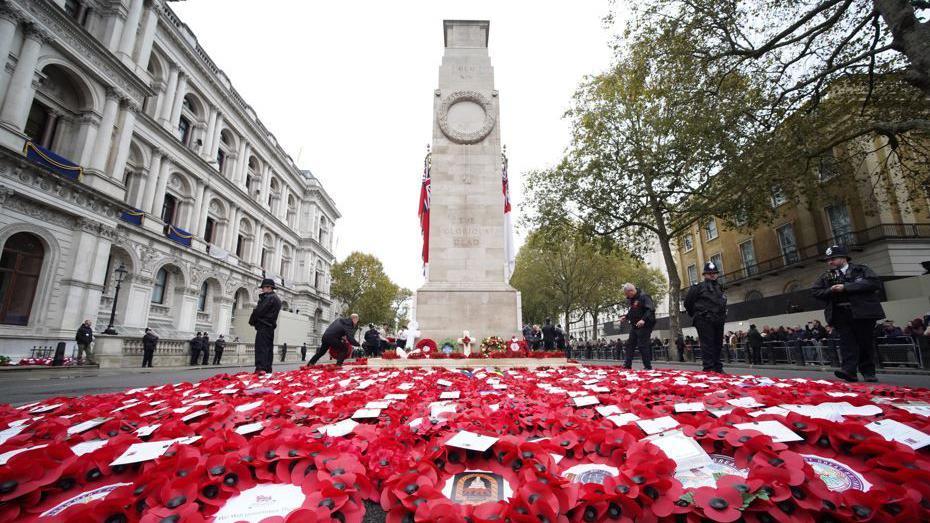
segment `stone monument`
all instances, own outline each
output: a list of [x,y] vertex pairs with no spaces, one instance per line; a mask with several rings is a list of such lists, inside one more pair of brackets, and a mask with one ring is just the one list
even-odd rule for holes
[[434,93],[434,111],[432,143],[429,264],[426,282],[417,292],[414,311],[421,335],[439,341],[448,337],[455,339],[466,329],[476,341],[491,335],[507,339],[519,332],[521,320],[520,294],[506,282],[505,227],[503,209],[501,142],[499,122],[499,96],[494,87],[493,72],[488,52],[489,21],[447,20],[443,24],[445,49],[439,72],[439,84]]

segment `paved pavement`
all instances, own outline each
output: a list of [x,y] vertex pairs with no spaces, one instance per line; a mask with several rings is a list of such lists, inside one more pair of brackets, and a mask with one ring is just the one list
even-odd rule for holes
[[[245,372],[251,369],[247,367],[206,367],[139,368],[117,369],[79,368],[0,371],[0,402],[19,405],[57,396],[79,396],[115,392],[132,388],[171,383],[198,381],[217,374]],[[767,367],[725,366],[726,372],[736,374],[753,374],[783,378],[833,379],[832,370]],[[881,383],[905,386],[930,387],[930,374],[904,374],[880,372],[878,376]],[[654,368],[670,368],[688,370],[701,370],[696,364],[657,362]],[[275,364],[275,370],[292,370],[300,367],[300,363]],[[617,360],[603,361],[582,361],[583,364],[618,365]],[[641,364],[637,361],[634,366],[641,369]]]
[[[832,368],[811,367],[807,368],[797,367],[760,366],[740,365],[728,365],[724,362],[724,371],[729,374],[752,374],[777,378],[799,378],[836,380]],[[903,386],[930,388],[930,373],[913,371],[907,372],[891,372],[879,370],[877,374],[880,383]],[[697,371],[701,370],[700,364],[690,363],[675,363],[660,361],[654,363],[653,367],[658,369],[667,368]],[[594,365],[618,365],[622,363],[615,360],[606,360],[602,361],[594,360],[579,360],[579,363]],[[643,368],[639,362],[634,362],[634,368]]]
[[[193,367],[102,369],[97,367],[8,371],[0,373],[0,403],[8,403],[18,405],[38,401],[44,398],[62,396],[78,396],[108,393],[140,387],[170,383],[199,381],[217,374],[247,372],[254,368],[225,366],[221,367],[207,366]],[[291,370],[301,367],[299,363],[275,364],[274,370]]]

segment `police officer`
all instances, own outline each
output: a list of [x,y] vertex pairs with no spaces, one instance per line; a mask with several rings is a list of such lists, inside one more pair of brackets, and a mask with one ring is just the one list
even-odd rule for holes
[[620,321],[629,320],[632,329],[626,342],[626,355],[624,368],[628,369],[632,368],[633,353],[635,349],[639,349],[645,370],[650,370],[652,353],[651,342],[651,336],[655,323],[655,304],[649,295],[638,289],[631,283],[625,283],[622,288],[627,299],[628,307],[628,313],[620,317]]
[[874,332],[876,321],[886,317],[880,302],[881,283],[876,274],[867,266],[849,263],[851,259],[845,246],[835,246],[828,247],[825,254],[828,270],[813,284],[812,291],[814,297],[826,303],[824,312],[827,323],[832,326],[838,334],[842,361],[840,370],[835,371],[836,376],[849,382],[858,382],[857,371],[861,374],[866,382],[876,382]]
[[274,335],[277,324],[277,320],[281,307],[281,299],[275,294],[276,284],[273,279],[265,278],[260,285],[261,291],[258,302],[249,319],[249,324],[256,329],[255,346],[255,359],[256,373],[261,372],[272,373]]
[[688,291],[684,304],[686,310],[693,320],[693,324],[698,333],[704,371],[723,372],[723,367],[720,358],[723,341],[723,333],[726,316],[727,297],[718,281],[719,269],[713,262],[707,262],[704,266],[703,273],[704,281],[694,285]]

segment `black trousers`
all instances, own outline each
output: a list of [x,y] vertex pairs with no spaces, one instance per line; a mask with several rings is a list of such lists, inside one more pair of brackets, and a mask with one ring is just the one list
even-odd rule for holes
[[214,352],[213,364],[216,365],[220,364],[221,359],[223,352],[224,349],[215,349]]
[[722,350],[724,325],[724,321],[714,321],[700,317],[694,319],[694,325],[697,329],[700,345],[703,368],[704,371],[723,372],[723,366],[720,358]]
[[197,365],[197,364],[199,360],[200,350],[196,348],[191,348],[190,366],[191,365]]
[[857,376],[857,371],[865,377],[874,377],[876,372],[875,359],[875,347],[874,332],[876,320],[872,319],[853,319],[849,311],[836,310],[831,321],[839,336],[839,346],[841,358],[841,367],[844,372],[852,376]]
[[256,329],[255,348],[255,360],[256,372],[263,371],[268,373],[272,372],[273,356],[273,351],[274,329],[264,328]]
[[[309,362],[308,365],[314,365],[328,352],[330,348],[340,349],[342,348],[342,344],[341,340],[329,338],[324,336],[321,341],[321,344],[314,355]],[[337,364],[341,365],[345,358],[337,360]]]
[[209,361],[209,349],[205,347],[202,351],[201,361],[201,365],[207,365]]
[[762,346],[760,345],[756,346],[752,345],[750,346],[751,356],[751,363],[757,365],[762,363]]
[[142,367],[152,367],[153,358],[154,354],[154,349],[143,349],[143,354]]
[[301,361],[305,361],[306,360],[307,348],[304,346],[302,346],[300,350],[301,357]]
[[634,354],[634,350],[639,349],[643,363],[644,369],[651,369],[652,352],[651,341],[652,327],[645,326],[642,328],[632,328],[626,343],[626,355],[624,367],[631,368]]
[[286,349],[282,348],[280,351],[280,362],[285,362],[286,358]]

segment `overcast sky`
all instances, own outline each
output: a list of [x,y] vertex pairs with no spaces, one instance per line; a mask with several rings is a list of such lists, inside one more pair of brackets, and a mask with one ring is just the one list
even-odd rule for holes
[[425,146],[431,140],[433,95],[443,50],[442,19],[487,19],[491,21],[489,47],[501,104],[501,132],[510,162],[512,201],[521,204],[523,172],[554,165],[568,143],[569,129],[562,116],[581,77],[605,69],[609,62],[608,35],[601,20],[608,10],[608,0],[552,1],[483,0],[363,1],[313,2],[293,0],[190,0],[169,4],[192,29],[200,43],[293,158],[320,179],[343,215],[337,224],[335,254],[340,261],[355,249],[378,256],[392,280],[414,290],[422,284],[420,256],[421,240],[416,212]]

